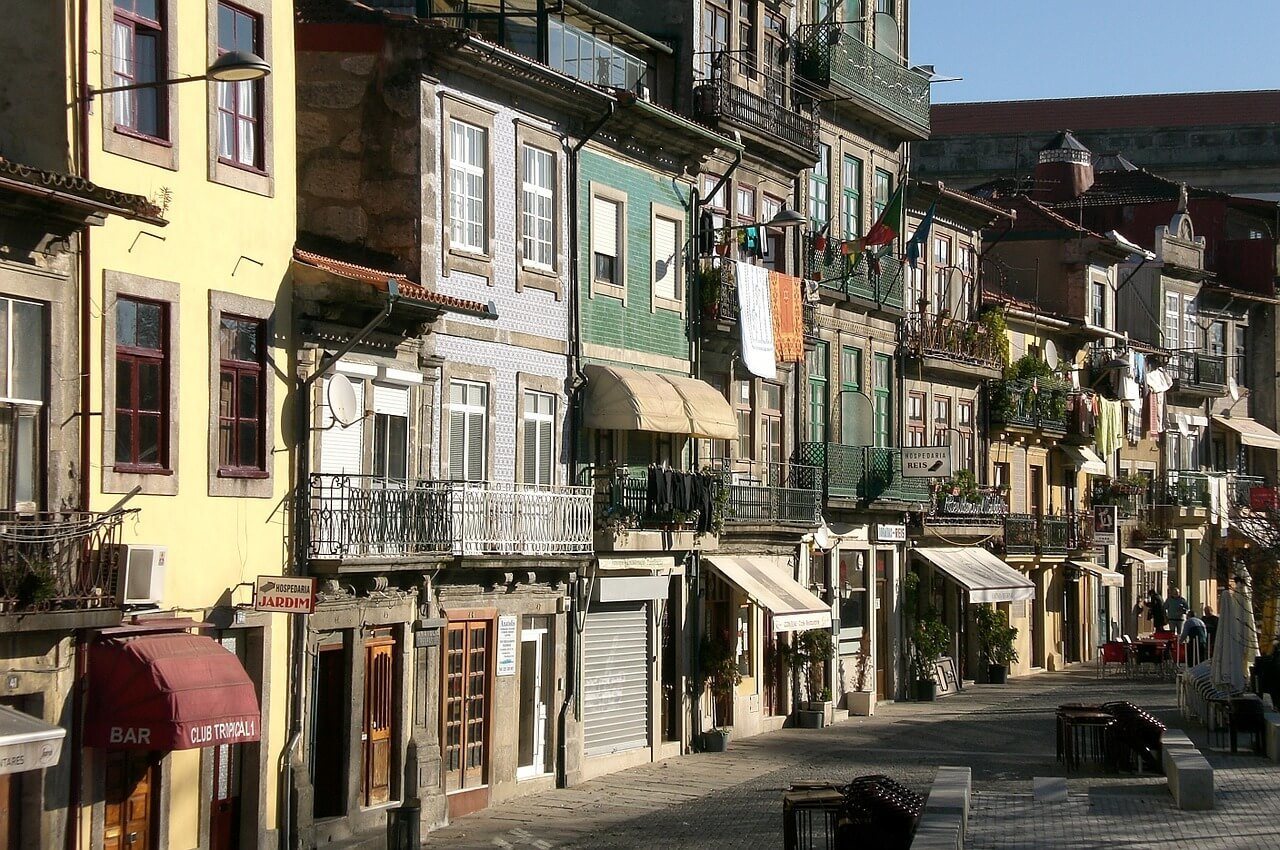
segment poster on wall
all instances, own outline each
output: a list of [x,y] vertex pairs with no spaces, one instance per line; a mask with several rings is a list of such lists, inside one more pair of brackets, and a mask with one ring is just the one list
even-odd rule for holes
[[1093,509],[1094,517],[1094,542],[1095,546],[1117,545],[1118,506],[1112,505],[1095,505]]
[[517,616],[500,616],[498,620],[496,663],[496,676],[514,676],[516,672],[517,628]]

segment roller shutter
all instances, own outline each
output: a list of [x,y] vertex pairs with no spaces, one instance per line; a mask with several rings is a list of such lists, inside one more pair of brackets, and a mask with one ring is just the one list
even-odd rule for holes
[[587,756],[600,755],[648,746],[650,725],[649,616],[646,602],[594,605],[588,612],[584,637],[583,699],[584,749]]

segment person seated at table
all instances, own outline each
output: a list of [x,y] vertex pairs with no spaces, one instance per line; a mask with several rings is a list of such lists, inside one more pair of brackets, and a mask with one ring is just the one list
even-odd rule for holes
[[1196,661],[1203,660],[1206,656],[1208,644],[1208,634],[1206,625],[1201,618],[1192,614],[1185,619],[1180,636],[1181,643],[1188,645],[1195,644],[1198,650],[1194,657]]

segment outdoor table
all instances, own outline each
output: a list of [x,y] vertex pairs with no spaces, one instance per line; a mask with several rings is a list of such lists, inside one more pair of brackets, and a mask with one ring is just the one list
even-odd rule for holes
[[1114,716],[1104,711],[1079,709],[1058,712],[1059,735],[1059,753],[1068,770],[1078,770],[1084,762],[1098,763],[1109,769],[1113,766],[1113,749],[1110,737],[1111,729],[1118,723]]

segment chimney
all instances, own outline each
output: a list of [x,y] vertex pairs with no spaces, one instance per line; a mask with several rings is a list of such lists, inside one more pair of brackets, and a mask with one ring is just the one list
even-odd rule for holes
[[1077,198],[1092,186],[1095,178],[1091,152],[1067,129],[1058,134],[1040,150],[1034,174],[1034,187],[1030,197],[1037,201],[1053,203]]

